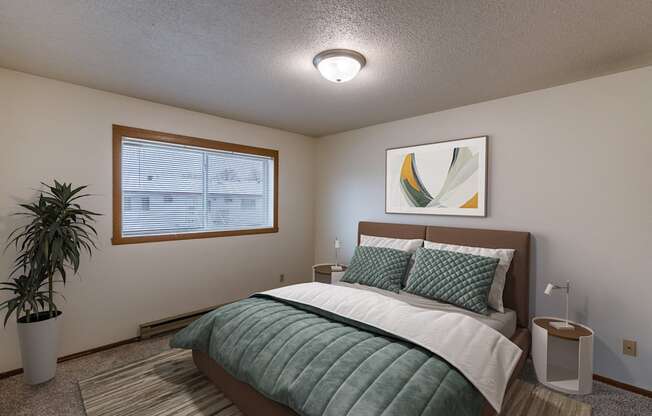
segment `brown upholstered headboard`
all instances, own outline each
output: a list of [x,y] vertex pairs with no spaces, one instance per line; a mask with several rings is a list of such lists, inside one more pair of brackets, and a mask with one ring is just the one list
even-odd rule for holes
[[372,222],[360,222],[358,228],[358,243],[362,234],[392,238],[413,239],[423,239],[436,242],[451,244],[491,248],[510,248],[515,250],[515,254],[508,272],[503,297],[505,307],[515,310],[517,314],[518,327],[528,327],[529,319],[529,276],[530,236],[528,232],[459,228]]

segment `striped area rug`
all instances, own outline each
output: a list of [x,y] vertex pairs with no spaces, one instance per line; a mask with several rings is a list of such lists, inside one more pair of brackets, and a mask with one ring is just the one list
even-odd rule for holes
[[502,410],[501,415],[534,416],[591,416],[591,406],[550,390],[540,385],[534,385],[517,379],[507,392]]
[[[94,376],[79,383],[83,402],[88,416],[240,416],[244,416],[233,403],[197,370],[193,362],[191,352],[186,350],[171,350],[140,361]],[[539,385],[534,385],[517,380],[507,393],[501,415],[518,416],[590,416],[591,412],[590,406],[549,390]]]
[[198,416],[241,416],[241,411],[198,371],[193,363],[191,351],[185,350],[171,350],[141,361],[120,367],[78,382],[87,416]]

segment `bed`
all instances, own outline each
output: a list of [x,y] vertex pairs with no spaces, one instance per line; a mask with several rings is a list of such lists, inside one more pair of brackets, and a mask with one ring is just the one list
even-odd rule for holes
[[[413,406],[419,406],[418,414],[453,414],[494,415],[500,407],[503,393],[521,372],[530,349],[529,314],[529,233],[523,232],[367,222],[358,224],[358,241],[361,235],[405,239],[417,239],[457,245],[492,248],[511,248],[515,251],[507,276],[503,297],[506,312],[480,317],[454,309],[446,313],[447,306],[401,292],[391,296],[381,290],[343,283],[322,286],[318,283],[296,285],[267,292],[223,309],[217,319],[230,316],[215,334],[216,321],[207,319],[187,330],[174,346],[192,349],[196,366],[247,415],[287,416],[301,414],[327,414],[374,414],[373,406],[381,406],[387,415],[404,413]],[[267,357],[262,366],[255,363],[268,352],[261,346],[257,355],[249,350],[265,335],[257,334],[264,325],[273,334],[284,332],[272,328],[278,321],[274,314],[306,325],[285,337],[271,334],[267,344],[279,343],[272,357]],[[467,351],[451,351],[451,345],[440,340],[450,334],[463,332],[460,328],[482,336],[466,335],[470,341],[457,348]],[[351,379],[351,374],[345,372],[347,359],[353,362],[358,358],[367,370],[354,373],[360,379],[377,372],[373,381]],[[397,363],[379,364],[393,350],[403,360],[399,365],[414,366],[414,370],[396,370]],[[322,346],[309,338],[300,340],[309,332],[334,334]],[[367,357],[357,357],[352,352],[360,344],[364,345],[378,343],[377,350],[369,351]],[[280,354],[302,363],[290,368],[277,365]],[[359,392],[342,391],[343,379],[348,385],[361,384]],[[338,361],[329,359],[330,350],[340,349]],[[294,390],[303,390],[302,402],[298,404]],[[481,346],[486,341],[494,349],[485,351]],[[311,349],[313,355],[301,360],[302,354]],[[385,379],[388,367],[395,372]],[[485,367],[496,367],[489,375]],[[292,349],[294,343],[302,344],[301,348]],[[350,338],[354,341],[350,346],[344,345]],[[444,322],[454,316],[456,321]],[[386,395],[380,387],[388,389]]]

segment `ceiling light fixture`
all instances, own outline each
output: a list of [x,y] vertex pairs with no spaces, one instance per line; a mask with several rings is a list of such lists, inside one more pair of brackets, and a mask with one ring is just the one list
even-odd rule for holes
[[314,65],[325,79],[337,83],[347,82],[354,78],[358,73],[366,64],[366,60],[364,56],[356,51],[344,49],[334,49],[324,51],[316,55],[313,60]]

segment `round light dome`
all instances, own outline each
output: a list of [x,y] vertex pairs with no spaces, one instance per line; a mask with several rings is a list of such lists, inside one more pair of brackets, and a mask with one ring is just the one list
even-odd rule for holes
[[337,83],[347,82],[354,78],[366,63],[364,56],[357,52],[351,50],[339,49],[334,49],[321,52],[313,58],[313,63],[325,79]]

